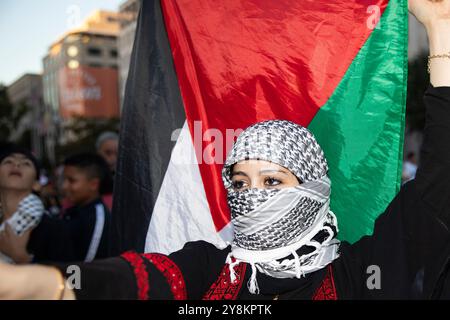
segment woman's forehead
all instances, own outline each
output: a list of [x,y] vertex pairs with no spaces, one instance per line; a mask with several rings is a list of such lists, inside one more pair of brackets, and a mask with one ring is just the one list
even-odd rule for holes
[[284,167],[272,162],[264,160],[243,160],[238,162],[233,166],[232,170],[233,172],[242,171],[254,170],[261,171],[272,171],[291,172],[286,168],[284,168]]

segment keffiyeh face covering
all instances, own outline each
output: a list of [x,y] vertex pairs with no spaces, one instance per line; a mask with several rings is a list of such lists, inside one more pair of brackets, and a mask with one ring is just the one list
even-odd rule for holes
[[[312,134],[307,129],[288,121],[275,120],[259,123],[248,128],[239,136],[224,166],[223,173],[224,184],[228,191],[228,203],[231,212],[234,231],[234,238],[231,251],[227,258],[230,269],[231,281],[235,281],[234,266],[244,261],[252,266],[252,274],[248,285],[250,293],[259,293],[256,277],[257,271],[276,278],[297,278],[321,269],[338,257],[339,241],[335,239],[337,228],[336,218],[329,208],[330,196],[330,181],[326,174],[328,167],[322,151]],[[300,186],[281,189],[250,189],[236,192],[231,185],[231,168],[238,161],[250,159],[271,161],[288,169],[303,182]],[[304,252],[300,256],[297,252]]]

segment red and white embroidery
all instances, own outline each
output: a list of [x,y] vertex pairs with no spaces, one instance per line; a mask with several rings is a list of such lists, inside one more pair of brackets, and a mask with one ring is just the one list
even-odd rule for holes
[[184,278],[180,270],[176,264],[166,256],[161,254],[143,254],[142,256],[155,266],[164,276],[168,282],[171,291],[175,300],[183,300],[187,299],[187,292],[185,283]]
[[236,279],[232,284],[230,277],[229,265],[227,263],[222,270],[218,279],[214,282],[210,288],[203,297],[203,300],[236,300],[239,293],[241,289],[244,278],[247,264],[241,263],[234,267]]

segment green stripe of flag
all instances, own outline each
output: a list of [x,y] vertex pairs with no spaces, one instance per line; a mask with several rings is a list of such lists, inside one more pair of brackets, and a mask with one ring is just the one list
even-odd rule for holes
[[316,115],[309,126],[323,148],[330,166],[329,174],[332,181],[332,192],[331,207],[339,219],[340,239],[354,242],[364,235],[372,233],[374,222],[378,215],[383,212],[398,191],[401,181],[406,94],[407,67],[408,25],[407,0],[391,0],[381,18],[380,22],[356,57],[332,96]]

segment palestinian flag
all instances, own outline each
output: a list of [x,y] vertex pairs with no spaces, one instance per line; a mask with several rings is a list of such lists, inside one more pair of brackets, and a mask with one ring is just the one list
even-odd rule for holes
[[221,172],[226,153],[239,131],[256,122],[271,119],[286,119],[310,128],[323,148],[330,167],[329,175],[332,181],[332,209],[337,215],[340,228],[340,238],[352,242],[372,232],[374,221],[399,190],[401,175],[407,71],[407,0],[225,0],[162,0],[142,2],[126,91],[122,122],[118,169],[116,177],[113,222],[120,251],[129,249],[167,253],[180,249],[185,242],[202,239],[223,247],[232,233]]

